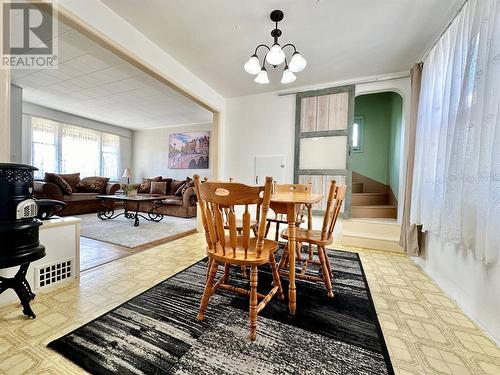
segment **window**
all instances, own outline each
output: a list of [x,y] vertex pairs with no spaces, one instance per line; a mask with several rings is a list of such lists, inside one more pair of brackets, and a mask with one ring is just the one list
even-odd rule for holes
[[364,132],[364,119],[362,116],[358,116],[354,118],[354,120],[352,132],[352,151],[355,152],[363,152]]
[[61,125],[61,164],[60,173],[69,173],[80,172],[82,176],[93,176],[100,175],[99,135],[99,132],[92,130],[70,125]]
[[37,169],[35,177],[39,178],[44,176],[45,172],[52,172],[58,170],[57,155],[57,124],[53,121],[40,118],[32,118],[32,163]]
[[120,141],[119,136],[105,133],[103,133],[101,139],[101,172],[103,176],[113,176],[113,179],[119,179],[118,171],[119,165],[119,161]]
[[119,136],[77,126],[62,123],[42,118],[32,117],[32,164],[40,170],[35,173],[35,178],[43,178],[45,172],[68,173],[80,172],[82,177],[91,176],[104,176],[114,180],[120,179],[118,173],[120,153],[120,143]]

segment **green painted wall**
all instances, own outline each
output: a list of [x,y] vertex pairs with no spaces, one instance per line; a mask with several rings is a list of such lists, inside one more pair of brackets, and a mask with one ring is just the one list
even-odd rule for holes
[[390,186],[397,197],[398,192],[399,178],[399,160],[401,127],[402,105],[402,99],[399,94],[391,92],[386,92],[358,96],[355,100],[355,116],[364,116],[364,133],[363,152],[352,152],[352,170],[379,182]]

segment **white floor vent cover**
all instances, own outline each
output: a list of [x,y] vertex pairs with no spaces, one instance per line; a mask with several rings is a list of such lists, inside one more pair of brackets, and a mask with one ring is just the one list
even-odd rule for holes
[[37,266],[34,268],[35,276],[35,288],[37,289],[47,287],[61,282],[72,277],[74,260],[75,259],[72,258],[54,263],[41,266]]

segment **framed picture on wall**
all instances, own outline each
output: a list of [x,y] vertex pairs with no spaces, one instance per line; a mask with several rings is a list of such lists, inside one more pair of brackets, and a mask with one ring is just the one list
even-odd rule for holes
[[203,131],[201,132],[182,133],[170,134],[169,138],[168,168],[173,169],[209,169],[209,149],[210,131]]

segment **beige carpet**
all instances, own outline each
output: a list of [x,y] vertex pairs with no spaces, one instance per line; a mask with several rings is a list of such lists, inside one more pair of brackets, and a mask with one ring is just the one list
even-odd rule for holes
[[[81,220],[81,236],[126,247],[133,248],[164,240],[167,241],[169,237],[176,238],[185,233],[192,233],[196,228],[196,218],[191,218],[187,219],[169,216],[165,216],[161,222],[153,222],[140,218],[140,224],[137,228],[133,226],[134,221],[130,219],[126,219],[123,215],[111,220],[102,220],[97,218],[96,214],[78,215]],[[116,211],[117,213],[123,211]]]

